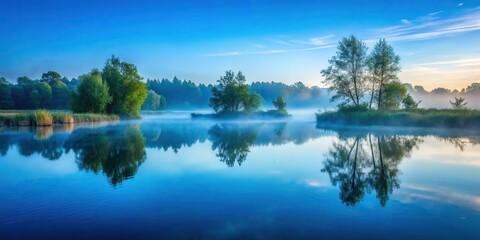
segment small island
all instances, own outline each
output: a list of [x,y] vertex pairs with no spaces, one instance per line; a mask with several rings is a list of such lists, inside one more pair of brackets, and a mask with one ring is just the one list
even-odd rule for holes
[[225,76],[221,76],[218,81],[218,85],[212,88],[212,96],[210,99],[210,105],[216,113],[209,114],[202,114],[192,113],[191,115],[192,119],[227,119],[225,120],[246,119],[250,120],[259,119],[277,119],[290,117],[286,109],[286,103],[281,95],[276,98],[278,99],[271,101],[275,109],[264,111],[260,111],[258,110],[262,103],[263,99],[260,95],[255,92],[251,93],[246,82],[245,76],[240,71],[236,74],[232,71],[226,71]]
[[330,101],[340,101],[335,111],[325,111],[316,113],[317,126],[329,126],[333,125],[352,126],[390,126],[423,127],[468,128],[480,128],[480,111],[467,109],[465,98],[459,97],[450,102],[452,109],[423,109],[418,107],[421,101],[416,102],[408,92],[407,85],[400,82],[397,76],[401,69],[400,64],[400,58],[394,51],[392,46],[384,39],[379,40],[375,45],[371,53],[367,54],[366,44],[352,35],[339,42],[337,54],[330,59],[328,68],[321,71],[325,79],[324,82],[334,94]]

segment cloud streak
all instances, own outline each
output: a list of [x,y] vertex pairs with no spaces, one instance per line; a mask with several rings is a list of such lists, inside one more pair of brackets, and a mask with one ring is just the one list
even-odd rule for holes
[[289,53],[296,52],[311,51],[335,47],[335,45],[324,45],[326,46],[311,47],[307,48],[287,49],[271,50],[261,51],[241,52],[228,52],[218,53],[206,54],[203,56],[212,57],[219,57],[230,56],[251,55],[263,55],[270,54]]
[[[291,47],[288,49],[260,50],[252,51],[231,51],[216,53],[205,54],[202,56],[213,57],[239,56],[242,55],[261,55],[272,54],[287,53],[298,52],[311,51],[329,48],[335,47],[336,46],[331,44],[331,40],[335,35],[327,35],[325,36],[321,36],[304,39],[287,39],[283,38],[279,39],[268,39],[273,43],[287,47]],[[266,46],[262,44],[254,44],[253,46],[257,48],[266,48]]]
[[413,20],[402,19],[402,24],[388,27],[380,30],[381,36],[391,41],[408,41],[425,40],[455,35],[468,32],[480,30],[480,7],[479,7],[462,12],[463,14],[444,18],[440,18],[438,15],[444,11],[432,13],[425,16],[419,17]]
[[470,58],[466,59],[455,60],[445,61],[441,61],[433,62],[418,64],[419,65],[427,66],[432,65],[447,65],[466,66],[473,66],[480,65],[480,58]]

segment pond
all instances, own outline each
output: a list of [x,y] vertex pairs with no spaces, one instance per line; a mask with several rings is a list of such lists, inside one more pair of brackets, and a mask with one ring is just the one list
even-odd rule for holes
[[104,124],[68,126],[56,126],[52,128],[0,128],[0,235],[2,239],[74,239],[78,238],[177,239],[312,239],[325,238],[350,239],[354,238],[373,239],[480,239],[480,133],[466,130],[456,130],[372,127],[368,128],[328,127],[317,126],[313,119],[294,118],[286,121],[218,122],[204,120],[192,121],[186,113],[146,116],[141,120]]

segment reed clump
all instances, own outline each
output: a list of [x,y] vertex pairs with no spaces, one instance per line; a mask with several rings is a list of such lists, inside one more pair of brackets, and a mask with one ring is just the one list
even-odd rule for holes
[[53,118],[52,114],[49,111],[45,110],[37,110],[34,112],[35,120],[35,125],[38,126],[52,126],[53,124]]
[[51,112],[47,110],[20,110],[16,111],[0,111],[0,127],[7,126],[51,126],[55,124],[70,124],[77,123],[98,122],[117,121],[121,118],[117,115],[93,114],[88,113],[82,114],[74,114],[67,112],[57,112],[55,111]]

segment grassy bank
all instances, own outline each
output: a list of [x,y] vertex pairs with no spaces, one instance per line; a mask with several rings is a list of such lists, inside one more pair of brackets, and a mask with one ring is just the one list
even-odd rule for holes
[[74,123],[95,122],[111,121],[115,121],[119,120],[119,116],[115,115],[91,114],[75,114],[67,112],[54,111],[52,112],[45,110],[38,110],[34,111],[0,111],[0,127],[3,126],[50,126],[54,124],[70,124]]
[[277,119],[286,118],[291,116],[285,111],[269,110],[271,111],[244,112],[220,112],[212,114],[200,114],[192,113],[191,115],[192,119],[223,119],[227,120],[244,119],[252,120],[257,119]]
[[380,111],[375,110],[346,112],[338,111],[329,111],[316,114],[317,124],[321,125],[338,124],[346,125],[369,126],[377,125],[378,126],[398,126],[421,127],[436,127],[459,128],[480,128],[480,111],[476,110],[464,110],[442,109],[418,109],[416,110]]

